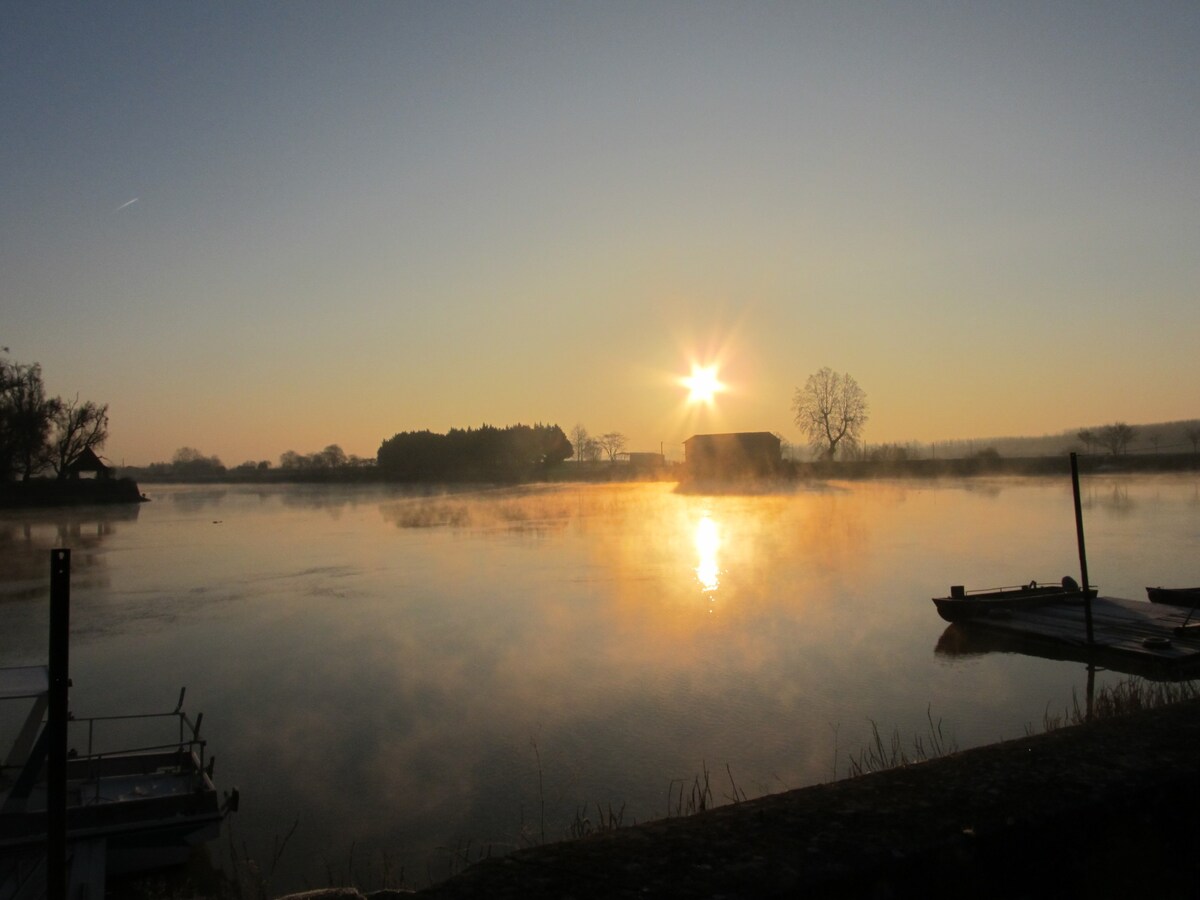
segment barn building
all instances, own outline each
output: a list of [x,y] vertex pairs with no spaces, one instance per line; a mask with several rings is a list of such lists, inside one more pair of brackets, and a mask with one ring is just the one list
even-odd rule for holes
[[695,435],[684,442],[685,461],[690,477],[713,478],[744,477],[748,476],[761,477],[778,473],[782,467],[781,439],[770,432],[744,432],[736,433]]

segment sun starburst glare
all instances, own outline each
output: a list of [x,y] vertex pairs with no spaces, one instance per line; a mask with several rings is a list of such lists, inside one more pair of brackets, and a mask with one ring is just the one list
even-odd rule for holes
[[692,404],[699,404],[712,405],[716,394],[725,390],[726,386],[717,378],[717,365],[702,366],[693,362],[691,375],[680,379],[680,384],[689,390],[687,401]]

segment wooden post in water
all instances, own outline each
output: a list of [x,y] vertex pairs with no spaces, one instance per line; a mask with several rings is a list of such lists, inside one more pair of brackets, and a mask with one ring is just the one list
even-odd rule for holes
[[1070,460],[1078,549],[1080,560],[1082,581],[1081,586],[1084,592],[1084,605],[1087,640],[1090,645],[1094,642],[1091,596],[1089,585],[1083,523],[1078,471],[1077,453],[1071,451]]
[[47,757],[47,844],[46,887],[48,900],[65,900],[67,893],[67,803],[66,776],[68,743],[69,625],[70,549],[51,550],[50,595],[49,693],[47,729],[48,740]]

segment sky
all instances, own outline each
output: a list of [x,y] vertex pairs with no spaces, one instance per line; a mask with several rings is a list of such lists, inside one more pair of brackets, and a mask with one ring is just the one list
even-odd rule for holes
[[[1193,2],[720,3],[694,2],[7,3],[0,6],[0,341],[14,361],[41,363],[49,392],[110,404],[109,461],[132,466],[167,459],[186,445],[231,465],[336,445],[367,458],[397,431],[539,422],[626,435],[629,449],[681,454],[680,442],[698,431],[773,431],[802,443],[791,408],[794,391],[822,366],[853,375],[870,401],[869,444],[1051,433],[1118,420],[1143,423],[1200,417],[1200,4]],[[680,381],[694,364],[716,364],[726,389],[707,405],[687,405]]]

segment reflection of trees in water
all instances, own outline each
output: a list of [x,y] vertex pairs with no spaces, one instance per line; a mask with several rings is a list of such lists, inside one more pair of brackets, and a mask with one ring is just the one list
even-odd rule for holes
[[84,510],[48,510],[32,512],[19,518],[7,517],[0,522],[0,599],[35,598],[49,595],[50,551],[61,548],[71,549],[73,582],[81,586],[108,586],[109,578],[104,567],[103,543],[118,531],[118,523],[136,521],[140,505],[93,509]]
[[1110,486],[1091,488],[1087,493],[1085,504],[1089,508],[1099,509],[1117,516],[1127,516],[1139,506],[1129,495],[1129,485],[1115,484]]
[[1002,486],[1000,482],[992,479],[981,479],[971,478],[965,480],[964,489],[969,493],[986,497],[993,499],[998,498],[1002,492]]
[[484,492],[407,497],[380,504],[380,510],[383,518],[400,528],[425,528],[444,527],[485,530],[495,529],[540,533],[565,529],[573,517],[579,515],[580,498],[567,495],[559,489],[533,488],[515,488]]
[[201,490],[180,492],[167,494],[166,498],[183,512],[196,512],[211,506],[219,506],[223,501],[228,491],[223,489],[207,489]]

